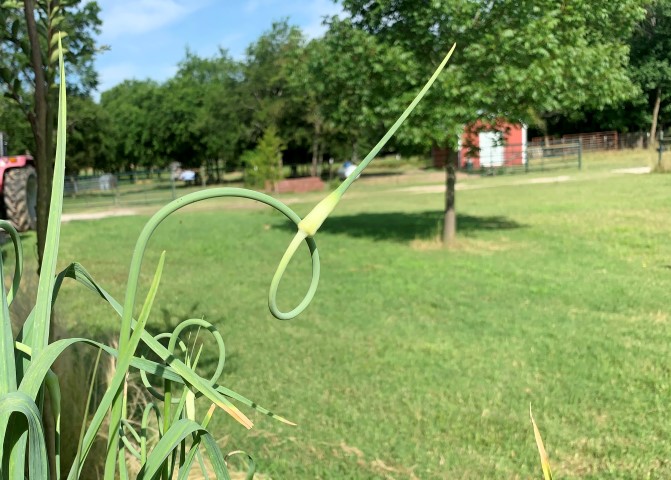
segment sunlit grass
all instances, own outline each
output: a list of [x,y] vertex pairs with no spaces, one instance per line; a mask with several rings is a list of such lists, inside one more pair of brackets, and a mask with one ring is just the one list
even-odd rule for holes
[[[375,189],[367,196],[365,184],[356,184],[318,234],[324,274],[315,302],[303,315],[289,323],[276,322],[266,311],[266,291],[273,269],[294,232],[282,217],[267,210],[229,210],[217,201],[212,209],[172,217],[150,244],[143,280],[146,285],[161,250],[168,251],[163,281],[148,328],[163,330],[183,318],[204,316],[221,330],[227,345],[226,384],[299,423],[291,428],[252,414],[256,426],[250,435],[225,417],[216,417],[212,427],[223,445],[254,452],[260,471],[274,478],[469,478],[537,478],[542,474],[527,410],[532,403],[556,478],[664,478],[671,474],[665,459],[670,455],[667,399],[671,376],[665,362],[671,330],[668,312],[668,293],[671,289],[671,244],[668,239],[670,177],[663,175],[586,175],[583,181],[513,186],[495,178],[477,178],[473,182],[501,181],[501,186],[460,191],[457,197],[461,247],[451,251],[429,247],[438,230],[444,198],[440,193],[399,194],[394,187]],[[130,217],[64,224],[62,262],[78,257],[114,293],[121,293],[134,237],[146,218]],[[118,329],[115,317],[76,291],[62,293],[63,322],[75,333],[103,334]],[[281,306],[292,307],[307,287],[308,253],[300,250],[280,291]],[[303,215],[313,203],[310,195],[294,208]],[[83,313],[74,318],[65,314],[71,307]]]

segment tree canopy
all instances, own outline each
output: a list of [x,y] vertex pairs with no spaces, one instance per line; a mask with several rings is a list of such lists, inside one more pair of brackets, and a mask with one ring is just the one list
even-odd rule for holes
[[[440,118],[450,117],[456,125],[487,116],[503,116],[533,125],[542,123],[544,116],[618,104],[629,98],[635,89],[627,73],[628,53],[628,39],[643,13],[643,0],[625,0],[618,2],[599,0],[565,2],[553,0],[479,2],[472,0],[456,0],[449,2],[409,2],[393,0],[344,0],[344,6],[357,26],[389,44],[398,45],[411,52],[425,72],[430,71],[453,43],[457,41],[458,49],[442,80],[439,107],[443,106]],[[439,141],[438,132],[431,128],[431,116],[424,116],[427,132]]]

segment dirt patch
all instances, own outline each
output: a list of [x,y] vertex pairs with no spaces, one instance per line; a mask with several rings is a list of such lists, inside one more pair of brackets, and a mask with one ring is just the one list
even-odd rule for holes
[[647,166],[642,167],[626,168],[612,170],[613,173],[628,174],[634,174],[638,175],[643,174],[647,174],[651,172],[651,167]]
[[551,177],[545,177],[530,179],[525,182],[516,183],[517,185],[522,184],[540,184],[557,183],[569,181],[571,177],[564,175],[563,176]]
[[[570,181],[571,177],[563,174],[562,176],[525,179],[508,183],[499,183],[491,184],[486,182],[476,183],[456,183],[455,190],[466,190],[490,188],[507,187],[525,185],[545,184],[560,183]],[[395,191],[406,193],[418,194],[431,193],[439,193],[444,192],[446,187],[443,183],[438,185],[427,185],[402,188]]]
[[113,210],[85,213],[78,213],[62,214],[61,223],[80,220],[96,220],[111,217],[127,216],[138,215],[137,211],[130,209],[117,209]]

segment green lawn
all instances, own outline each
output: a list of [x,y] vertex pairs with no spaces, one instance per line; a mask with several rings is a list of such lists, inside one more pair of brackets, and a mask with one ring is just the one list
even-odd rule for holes
[[[253,455],[261,473],[276,479],[324,479],[413,478],[429,479],[540,478],[541,472],[528,414],[531,403],[557,478],[597,479],[668,478],[671,474],[671,379],[669,362],[671,270],[671,175],[614,175],[589,165],[583,172],[569,171],[573,181],[545,184],[518,184],[532,175],[466,179],[463,183],[474,187],[457,193],[460,244],[449,252],[436,247],[444,196],[439,193],[400,190],[398,185],[375,186],[357,185],[316,237],[322,260],[322,280],[314,302],[304,314],[290,322],[275,321],[266,310],[267,289],[275,267],[294,231],[281,216],[264,209],[227,209],[221,201],[212,208],[175,215],[158,231],[146,260],[143,276],[146,289],[161,250],[167,250],[167,265],[150,325],[159,331],[181,319],[202,316],[218,326],[226,341],[227,361],[222,383],[298,423],[294,428],[249,412],[256,426],[248,433],[222,413],[215,417],[214,431],[227,450],[242,449]],[[134,241],[147,217],[139,216],[64,224],[60,262],[79,260],[111,292],[121,298]],[[70,284],[57,305],[57,318],[71,334],[107,336],[116,331],[118,319],[89,293]],[[300,299],[310,276],[306,252],[293,263],[279,296],[285,309]],[[301,216],[309,210],[307,202],[292,205]]]

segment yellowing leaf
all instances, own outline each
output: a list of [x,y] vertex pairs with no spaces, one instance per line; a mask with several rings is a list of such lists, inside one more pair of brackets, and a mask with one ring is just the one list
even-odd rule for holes
[[545,480],[552,480],[552,475],[549,462],[549,458],[545,449],[541,435],[539,430],[535,422],[530,405],[530,416],[534,432],[535,439],[538,451],[540,456],[541,464]]

